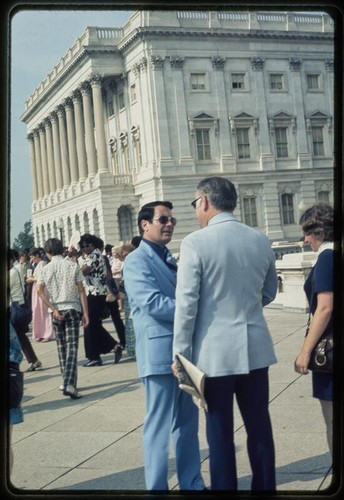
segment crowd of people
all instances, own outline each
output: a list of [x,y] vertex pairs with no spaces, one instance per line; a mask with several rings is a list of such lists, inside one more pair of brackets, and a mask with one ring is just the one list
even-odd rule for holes
[[[153,201],[140,208],[137,224],[140,235],[127,244],[116,247],[104,243],[97,235],[82,234],[78,248],[63,249],[60,239],[50,238],[43,249],[30,249],[30,264],[25,256],[9,252],[11,303],[30,301],[32,312],[33,341],[56,341],[63,382],[60,388],[64,395],[77,400],[80,396],[77,387],[77,356],[80,321],[84,329],[85,367],[102,366],[102,354],[113,352],[115,365],[120,362],[124,348],[136,360],[138,372],[144,386],[146,409],[143,431],[145,489],[152,491],[168,491],[169,439],[173,440],[178,480],[182,490],[207,490],[202,477],[198,433],[198,410],[190,395],[179,388],[180,369],[174,358],[180,353],[205,374],[206,430],[209,452],[211,490],[234,490],[238,488],[233,429],[233,401],[235,396],[247,431],[247,450],[252,470],[251,491],[276,491],[274,436],[269,413],[269,367],[277,361],[271,336],[262,309],[274,300],[278,285],[274,256],[268,237],[241,222],[233,214],[237,201],[236,189],[230,180],[214,176],[204,179],[197,185],[192,205],[201,228],[182,240],[178,265],[167,248],[177,223],[171,201]],[[320,203],[306,210],[299,221],[306,240],[319,257],[304,286],[312,316],[309,330],[294,364],[295,370],[301,374],[308,374],[311,353],[321,338],[333,328],[333,207]],[[332,453],[332,425],[333,373],[312,372],[313,396],[320,400],[326,424],[329,448]],[[42,368],[24,329],[13,324],[31,372]],[[118,341],[104,328],[103,317],[111,317],[118,335]],[[13,423],[21,422],[18,406],[13,408]],[[21,362],[17,347],[16,363]]]

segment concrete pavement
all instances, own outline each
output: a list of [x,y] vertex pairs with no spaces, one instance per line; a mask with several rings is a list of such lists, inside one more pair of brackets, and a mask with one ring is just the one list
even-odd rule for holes
[[[136,362],[124,354],[119,365],[113,365],[113,353],[103,356],[103,367],[83,368],[84,356],[83,339],[81,336],[79,352],[78,387],[83,396],[80,400],[73,400],[62,395],[58,388],[61,383],[56,346],[56,342],[34,343],[35,350],[44,367],[42,371],[25,373],[25,391],[23,403],[24,423],[13,427],[14,466],[11,481],[13,487],[23,493],[38,491],[48,493],[82,492],[86,490],[95,493],[144,492],[143,457],[141,436],[145,412],[143,387],[137,376]],[[279,492],[323,492],[331,484],[331,458],[328,451],[324,424],[319,401],[311,397],[311,376],[300,376],[293,371],[293,363],[304,336],[307,314],[287,312],[278,309],[266,308],[265,313],[272,335],[279,363],[270,368],[270,409],[276,448],[277,486]],[[251,473],[246,450],[246,433],[238,410],[235,406],[235,436],[237,464],[240,490],[250,490]],[[200,412],[200,444],[202,459],[202,470],[206,484],[210,485],[207,442],[205,436],[205,416]],[[169,484],[171,490],[178,490],[173,453],[171,447]],[[116,337],[111,320],[106,320],[103,325]],[[24,371],[28,366],[25,359],[20,367]]]

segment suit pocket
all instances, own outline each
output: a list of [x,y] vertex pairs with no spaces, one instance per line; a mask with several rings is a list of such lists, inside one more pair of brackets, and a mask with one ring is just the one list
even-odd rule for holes
[[173,336],[171,331],[165,327],[160,325],[155,325],[147,328],[148,344],[148,356],[150,364],[159,365],[170,365],[172,362],[172,346]]

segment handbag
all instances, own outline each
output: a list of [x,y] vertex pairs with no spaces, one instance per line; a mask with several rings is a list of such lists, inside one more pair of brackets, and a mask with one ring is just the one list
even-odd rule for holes
[[10,317],[13,324],[15,328],[26,329],[29,325],[32,319],[32,313],[29,307],[25,303],[21,305],[17,301],[11,302],[10,313]]
[[[318,342],[311,352],[308,369],[312,371],[327,373],[333,373],[333,331],[322,335]],[[311,311],[309,313],[306,331],[306,337],[308,334],[310,325],[311,315]]]
[[19,408],[22,400],[23,394],[23,387],[24,383],[23,376],[23,372],[20,371],[18,363],[10,362],[9,366],[10,370],[10,409]]

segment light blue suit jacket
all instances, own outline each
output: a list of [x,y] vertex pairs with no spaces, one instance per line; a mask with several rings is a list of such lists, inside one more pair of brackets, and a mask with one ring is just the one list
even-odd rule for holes
[[247,373],[251,370],[266,367],[276,362],[272,340],[263,313],[263,306],[274,300],[277,290],[277,277],[275,267],[275,259],[268,237],[238,221],[231,212],[222,212],[211,219],[206,227],[189,235],[182,241],[177,282],[173,354],[182,353],[210,377]]
[[137,249],[126,257],[123,270],[125,289],[127,294],[132,315],[136,339],[136,352],[137,364],[140,377],[162,374],[171,374],[173,326],[175,307],[176,274],[164,263],[151,246],[143,240]]

